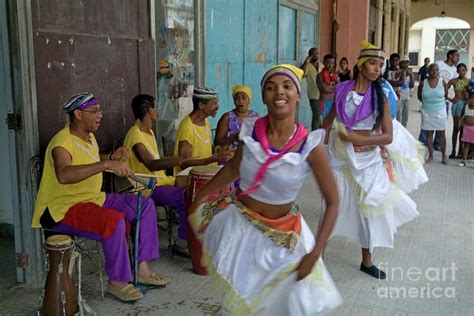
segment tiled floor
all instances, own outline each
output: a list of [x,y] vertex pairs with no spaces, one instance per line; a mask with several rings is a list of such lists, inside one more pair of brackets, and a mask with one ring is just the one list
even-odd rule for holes
[[[388,274],[388,281],[378,281],[359,272],[360,249],[342,238],[331,239],[325,255],[326,264],[344,299],[344,304],[332,314],[337,315],[474,315],[474,245],[473,241],[474,231],[473,217],[474,211],[474,168],[458,168],[453,160],[449,166],[441,165],[438,151],[433,163],[425,166],[431,180],[412,195],[422,215],[414,221],[403,226],[398,230],[394,249],[376,249],[375,262],[384,266]],[[221,314],[220,295],[207,278],[193,274],[189,260],[177,257],[171,258],[166,250],[162,250],[162,258],[154,265],[159,271],[172,277],[172,283],[164,289],[152,290],[146,294],[144,299],[134,304],[124,304],[109,296],[103,301],[99,299],[100,290],[95,266],[84,259],[83,295],[92,308],[100,315],[208,315]],[[13,247],[11,242],[0,240],[0,315],[32,314],[36,309],[39,290],[14,284]],[[308,178],[297,200],[308,223],[316,229],[319,216],[319,199],[312,180]],[[418,104],[413,101],[408,128],[415,133],[419,128]],[[454,264],[457,270],[453,273],[451,268]]]

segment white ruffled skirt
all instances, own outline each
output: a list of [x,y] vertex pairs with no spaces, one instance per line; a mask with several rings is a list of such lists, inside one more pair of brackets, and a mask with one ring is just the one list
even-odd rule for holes
[[335,137],[329,147],[329,153],[331,160],[331,164],[337,183],[340,201],[339,214],[331,236],[339,235],[344,236],[362,248],[366,248],[372,253],[375,247],[393,247],[394,236],[399,226],[414,219],[419,215],[414,201],[394,183],[390,180],[378,147],[371,151],[355,153],[351,143],[342,142],[339,137]]
[[[301,225],[301,235],[292,253],[285,247],[279,245],[265,235],[245,218],[233,203],[214,216],[200,237],[203,244],[203,255],[202,262],[225,295],[224,308],[232,314],[237,315],[311,315],[331,310],[341,304],[342,300],[322,260],[318,260],[310,274],[304,279],[298,282],[296,269],[303,256],[310,252],[315,244],[315,238],[303,218]],[[190,218],[191,225],[197,231],[203,207],[201,206]]]
[[423,166],[425,152],[426,150],[422,143],[416,140],[407,129],[402,126],[395,118],[393,121],[393,139],[392,143],[386,146],[389,159],[392,160],[394,172],[394,180],[398,187],[406,193],[410,193],[413,191],[418,189],[421,184],[425,183],[429,180]]

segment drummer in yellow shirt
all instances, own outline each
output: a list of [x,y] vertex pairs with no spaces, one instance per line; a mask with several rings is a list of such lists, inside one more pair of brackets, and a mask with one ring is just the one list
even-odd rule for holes
[[218,98],[217,93],[214,89],[195,87],[193,93],[193,111],[182,120],[178,129],[175,147],[175,154],[183,159],[181,165],[175,167],[175,174],[190,166],[206,165],[226,162],[232,158],[233,152],[227,149],[214,154],[212,148],[212,138],[210,126],[207,118],[210,116],[214,117],[217,113],[218,107]]
[[[133,170],[123,162],[128,156],[128,150],[122,147],[112,154],[100,154],[98,145],[94,135],[98,128],[103,117],[101,104],[90,92],[73,95],[64,105],[64,111],[69,115],[70,121],[52,139],[47,147],[44,159],[44,168],[33,215],[32,227],[45,229],[45,233],[50,231],[97,240],[102,243],[105,259],[105,269],[109,278],[108,289],[111,294],[124,301],[134,301],[144,297],[139,289],[130,284],[132,277],[126,234],[126,226],[134,222],[136,214],[137,196],[130,194],[107,194],[101,191],[103,171],[110,170],[121,176],[133,176]],[[140,225],[138,268],[138,283],[153,285],[166,285],[170,279],[151,270],[147,262],[158,259],[158,239],[155,208],[153,202],[143,197]]]
[[175,182],[175,177],[165,175],[164,169],[172,168],[181,164],[182,160],[180,157],[176,156],[160,158],[156,138],[152,129],[155,125],[158,117],[158,113],[155,103],[154,97],[146,94],[139,94],[133,98],[131,105],[136,121],[132,127],[128,131],[124,140],[124,146],[130,150],[130,155],[127,161],[128,165],[137,173],[142,173],[155,175],[157,179],[157,185],[150,194],[156,205],[166,205],[172,207],[178,212],[180,221],[178,232],[178,238],[173,246],[172,250],[177,254],[189,257],[189,253],[187,249],[187,239],[186,232],[187,228],[186,211],[183,188],[174,186]]

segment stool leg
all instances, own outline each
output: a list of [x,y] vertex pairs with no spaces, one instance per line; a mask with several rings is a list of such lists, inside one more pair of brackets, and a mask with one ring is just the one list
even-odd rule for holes
[[99,276],[101,291],[101,299],[104,300],[104,290],[103,277],[103,273],[102,268],[103,270],[102,261],[102,256],[101,245],[97,242],[96,241],[96,246],[98,250],[97,252],[98,258],[98,262]]
[[172,222],[171,211],[169,207],[166,208],[166,213],[168,224],[168,248],[171,248],[172,246],[172,242],[173,226]]

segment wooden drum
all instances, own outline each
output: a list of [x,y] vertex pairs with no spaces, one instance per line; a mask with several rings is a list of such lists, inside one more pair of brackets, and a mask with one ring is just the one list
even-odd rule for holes
[[[188,184],[186,195],[187,217],[191,215],[189,212],[189,208],[199,192],[203,189],[212,178],[220,171],[221,167],[217,166],[196,166],[198,167],[193,167],[189,173]],[[188,224],[187,239],[188,237],[188,247],[190,252],[194,273],[202,275],[207,275],[206,269],[201,264],[202,244]],[[207,200],[210,201],[218,198],[223,194],[231,192],[234,186],[230,185],[229,186],[208,196]]]
[[46,280],[43,304],[43,311],[44,315],[75,315],[78,311],[77,296],[73,282],[68,272],[69,268],[70,259],[74,249],[74,243],[70,236],[64,235],[54,235],[47,238],[44,246],[48,253],[49,261],[49,269]]

